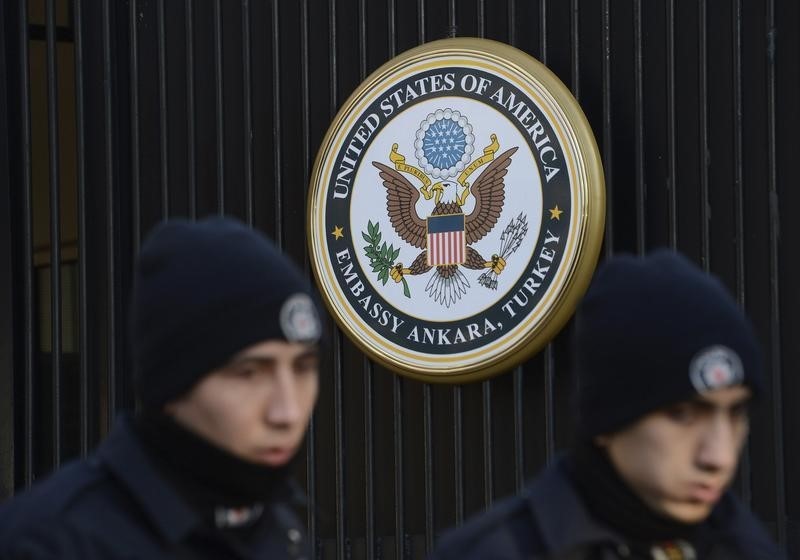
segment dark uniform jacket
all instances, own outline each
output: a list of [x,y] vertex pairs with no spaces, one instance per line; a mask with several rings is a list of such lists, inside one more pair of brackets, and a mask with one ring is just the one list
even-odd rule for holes
[[289,506],[281,503],[268,504],[254,536],[247,544],[203,523],[198,514],[185,503],[154,468],[133,432],[130,420],[124,417],[117,423],[109,436],[89,458],[69,464],[22,495],[0,506],[0,560],[78,559],[83,560],[106,559],[301,559],[309,556],[301,526]]
[[[519,495],[502,501],[491,510],[444,535],[429,560],[623,560],[633,558],[625,539],[596,521],[586,509],[564,468],[563,460],[549,468]],[[712,553],[698,560],[754,560],[783,559],[780,552],[755,519],[732,495],[728,494],[723,498],[733,512],[713,546]]]

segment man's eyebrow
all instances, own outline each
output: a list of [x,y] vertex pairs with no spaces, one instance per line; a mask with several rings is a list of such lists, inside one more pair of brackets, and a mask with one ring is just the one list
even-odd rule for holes
[[[276,356],[268,355],[252,354],[254,355],[246,355],[236,356],[225,365],[232,366],[250,363],[270,364],[276,362]],[[310,344],[291,359],[294,361],[304,359],[311,357],[318,357],[320,352],[319,347],[315,344]]]
[[245,365],[253,363],[260,364],[270,364],[276,361],[274,357],[270,356],[260,356],[257,355],[253,356],[246,356],[236,357],[229,361],[226,365],[228,367]]
[[[704,409],[714,409],[722,406],[715,402],[706,398],[702,395],[697,395],[687,402]],[[743,397],[725,405],[724,408],[737,408],[743,406],[748,406],[752,400],[752,395],[743,396]]]

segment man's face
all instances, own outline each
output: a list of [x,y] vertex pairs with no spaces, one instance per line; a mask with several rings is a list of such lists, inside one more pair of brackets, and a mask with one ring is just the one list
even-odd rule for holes
[[619,432],[598,437],[597,442],[607,450],[615,469],[644,502],[655,512],[685,523],[699,523],[707,517],[735,474],[740,452],[748,432],[747,404],[751,395],[750,389],[740,386],[713,390],[688,401],[648,414],[631,426]]
[[318,394],[318,349],[312,345],[271,340],[248,347],[234,357],[228,364],[204,377],[188,394],[168,404],[165,410],[179,422],[212,443],[246,461],[274,467],[286,464],[296,453],[303,439]]

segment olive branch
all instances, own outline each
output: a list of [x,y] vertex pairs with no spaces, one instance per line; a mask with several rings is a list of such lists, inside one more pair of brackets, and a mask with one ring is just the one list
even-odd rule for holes
[[[395,265],[395,262],[399,255],[400,249],[394,249],[393,244],[387,245],[385,241],[381,244],[382,236],[379,227],[379,223],[374,224],[370,221],[368,221],[367,233],[362,231],[362,237],[369,244],[363,248],[365,253],[370,260],[373,272],[378,273],[378,279],[383,285],[387,284],[390,269]],[[411,298],[408,284],[405,278],[401,278],[403,285],[403,290],[406,297]]]

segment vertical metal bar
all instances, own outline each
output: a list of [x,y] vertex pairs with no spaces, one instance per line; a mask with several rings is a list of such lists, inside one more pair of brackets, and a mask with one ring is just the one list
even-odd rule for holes
[[247,223],[252,225],[254,220],[253,169],[253,134],[252,111],[250,36],[250,7],[249,0],[242,0],[242,29],[243,83],[244,123],[244,133],[245,199],[245,210]]
[[81,456],[85,456],[89,449],[89,420],[88,416],[89,400],[88,345],[87,257],[86,222],[86,163],[84,117],[84,95],[83,82],[84,78],[83,61],[82,14],[82,0],[73,0],[74,51],[75,63],[75,106],[77,175],[78,245],[79,354],[79,415],[80,449]]
[[334,364],[333,378],[334,386],[334,403],[335,487],[336,509],[336,547],[338,560],[344,560],[345,540],[345,514],[344,503],[346,499],[346,492],[344,479],[345,475],[345,439],[343,421],[343,404],[342,363],[343,359],[342,344],[342,337],[338,329],[333,336],[334,350],[333,354]]
[[331,119],[336,114],[338,91],[338,60],[336,51],[337,41],[336,16],[336,0],[328,0],[328,27],[329,31],[328,42],[328,46],[330,58],[330,81],[331,85],[330,106],[330,113]]
[[108,359],[107,368],[108,382],[107,387],[108,415],[105,419],[107,432],[116,414],[117,401],[116,356],[117,325],[116,320],[115,245],[114,241],[116,233],[114,187],[114,133],[112,87],[113,75],[112,68],[111,25],[111,0],[105,0],[102,4],[103,34],[103,73],[104,107],[106,151],[107,219],[107,249],[108,268],[107,272],[108,291],[106,304],[108,308]]
[[[341,335],[337,329],[334,338],[335,350],[334,357],[334,413],[336,481],[336,547],[338,560],[344,560],[345,539],[344,482],[344,442],[342,412],[342,363],[343,357]],[[333,118],[338,101],[338,89],[336,85],[336,73],[338,69],[335,62],[337,57],[337,9],[336,0],[329,0],[328,5],[329,43],[328,47],[332,58],[331,70],[332,74],[331,109],[331,118]]]
[[546,66],[548,57],[547,52],[547,39],[548,35],[547,14],[547,4],[546,0],[540,0],[540,20],[539,27],[540,25],[539,41],[540,59]]
[[14,388],[16,384],[14,352],[18,338],[16,329],[17,315],[13,312],[15,296],[13,270],[17,268],[14,256],[12,219],[12,196],[11,191],[12,161],[17,162],[16,151],[18,144],[17,130],[9,121],[19,116],[16,96],[9,86],[16,73],[7,54],[6,32],[19,33],[20,30],[6,21],[8,16],[13,17],[14,8],[4,5],[0,11],[0,29],[4,34],[0,44],[0,69],[6,81],[0,87],[0,129],[10,133],[0,135],[0,262],[6,263],[6,274],[0,275],[0,308],[8,310],[0,316],[0,403],[0,503],[12,495],[16,478],[14,449],[16,427],[15,418],[15,393]]
[[667,30],[667,91],[668,163],[669,177],[668,182],[669,228],[669,243],[673,249],[677,247],[677,139],[675,77],[675,0],[667,0],[666,6],[667,10],[666,20]]
[[[358,33],[359,55],[359,77],[362,82],[365,79],[367,71],[367,17],[366,0],[358,0]],[[418,33],[423,33],[425,32],[418,29]]]
[[[424,448],[425,522],[425,537],[426,553],[431,553],[434,547],[435,527],[435,506],[433,490],[434,485],[433,448],[433,419],[431,387],[426,383],[423,387],[423,414]],[[417,4],[418,12],[418,40],[420,44],[424,44],[426,35],[425,22],[425,9],[423,0],[418,0]],[[363,34],[366,36],[366,26]]]
[[193,19],[193,0],[186,0],[185,28],[186,32],[186,82],[187,138],[189,193],[189,213],[192,218],[197,218],[196,150],[195,131],[195,100],[194,91],[195,87],[194,74],[194,42]]
[[396,31],[396,0],[387,0],[387,17],[389,40],[389,57],[392,58],[396,55],[397,36]]
[[315,416],[312,415],[307,433],[307,468],[306,479],[307,493],[309,501],[307,516],[307,522],[309,542],[311,547],[311,558],[318,558],[317,545],[317,522],[316,499],[316,485],[315,466],[316,462],[315,443]]
[[[304,185],[309,183],[309,172],[312,157],[310,141],[311,117],[310,109],[309,28],[309,11],[308,0],[301,0],[300,6],[301,16],[301,84],[302,112],[302,144],[304,167],[303,165]],[[317,551],[316,480],[315,471],[316,457],[315,453],[316,439],[316,420],[313,414],[307,430],[306,487],[309,503],[307,523],[312,558],[317,558]]]
[[[733,32],[734,40],[732,56],[733,60],[733,70],[734,124],[733,129],[734,139],[734,199],[736,230],[736,300],[744,310],[746,304],[745,256],[744,195],[743,112],[742,87],[742,31],[741,27],[742,15],[742,0],[734,0],[734,8]],[[748,506],[752,506],[751,465],[748,443],[746,448],[742,456],[739,467],[741,484],[740,491],[742,499]]]
[[710,270],[711,259],[710,246],[710,208],[709,177],[710,157],[708,123],[708,88],[707,84],[708,76],[707,45],[707,7],[706,0],[699,0],[698,4],[699,78],[699,89],[698,93],[701,158],[700,188],[701,202],[700,214],[701,218],[701,257],[704,270]]
[[433,466],[433,437],[432,433],[433,427],[432,413],[431,390],[431,386],[427,384],[423,386],[423,418],[424,440],[424,473],[425,495],[425,537],[426,549],[429,553],[433,550],[434,542],[434,506],[435,508],[433,492],[434,483]]
[[[554,411],[553,400],[553,373],[552,368],[549,363],[548,354],[551,350],[549,343],[544,352],[545,360],[545,419],[546,431],[545,435],[546,451],[546,459],[549,464],[552,454],[551,450],[554,446],[553,441],[553,428],[552,424]],[[540,4],[540,57],[543,64],[547,64],[547,38],[548,34],[547,7],[546,1],[542,0]],[[519,419],[520,424],[523,422]]]
[[485,0],[478,0],[477,5],[477,22],[478,36],[482,38],[485,37]]
[[[435,526],[435,504],[433,490],[434,485],[433,446],[433,419],[431,386],[426,383],[423,387],[423,419],[424,441],[424,473],[425,495],[425,535],[426,553],[430,554],[434,549]],[[425,43],[426,32],[425,25],[425,13],[424,0],[418,0],[417,4],[418,12],[418,40],[420,44]],[[363,33],[366,34],[366,27]]]
[[634,4],[634,93],[635,100],[634,104],[635,118],[634,139],[636,152],[635,169],[637,221],[636,219],[637,250],[638,254],[644,254],[646,247],[646,232],[645,228],[646,214],[646,191],[644,175],[644,137],[643,58],[642,2],[642,0],[636,0]]
[[509,31],[509,42],[512,46],[516,46],[517,42],[516,23],[516,5],[515,0],[509,0],[508,5],[508,15],[507,24]]
[[[344,502],[345,498],[344,487],[344,442],[342,414],[342,362],[343,358],[341,334],[337,328],[334,337],[335,350],[334,357],[334,410],[336,481],[336,540],[337,560],[345,560],[345,519]],[[337,70],[337,55],[338,39],[336,26],[337,22],[337,5],[336,0],[328,0],[328,11],[329,41],[328,46],[331,59],[331,107],[330,118],[333,118],[338,103]]]
[[787,533],[786,492],[783,421],[782,365],[780,344],[781,338],[779,264],[780,210],[777,187],[777,127],[776,116],[777,112],[776,57],[776,37],[775,0],[769,0],[767,4],[767,54],[767,113],[769,169],[768,174],[769,190],[770,289],[771,323],[770,327],[771,343],[772,402],[775,450],[774,458],[776,489],[776,522],[778,542],[785,548]]
[[545,437],[546,463],[549,465],[555,458],[555,416],[556,412],[555,397],[555,372],[552,343],[547,345],[543,354],[544,359],[545,381],[545,401],[544,405],[545,413]]
[[[162,216],[165,220],[170,214],[169,177],[168,116],[167,80],[166,75],[166,50],[165,11],[164,0],[158,0],[157,6],[158,44],[159,101],[161,153],[161,183],[162,205]],[[138,244],[138,236],[133,242]]]
[[417,10],[418,16],[417,20],[418,26],[418,36],[419,44],[425,44],[426,31],[425,27],[426,23],[425,0],[417,0]]
[[60,208],[59,145],[57,52],[55,10],[55,0],[46,0],[46,27],[48,106],[48,123],[50,202],[50,231],[51,335],[52,390],[53,394],[52,424],[53,430],[52,450],[54,467],[60,466],[61,436],[61,297],[61,222]]
[[455,463],[454,474],[455,496],[455,510],[456,524],[459,525],[463,523],[465,511],[464,496],[463,431],[463,426],[462,422],[463,416],[462,404],[463,394],[463,389],[460,385],[453,388],[453,412],[454,434],[454,457]]
[[[455,467],[454,471],[455,497],[455,506],[456,524],[459,525],[463,523],[465,512],[464,481],[463,430],[463,388],[460,386],[456,386],[453,391],[454,439],[454,453]],[[451,38],[457,36],[457,29],[456,4],[455,0],[451,0],[448,4],[449,29]]]
[[611,66],[611,35],[610,0],[602,0],[602,20],[603,24],[602,43],[603,54],[602,58],[603,136],[603,158],[605,186],[607,192],[605,245],[604,250],[607,257],[613,256],[614,250],[614,198],[613,167],[611,89],[612,85]]
[[403,389],[400,376],[393,375],[393,399],[394,425],[393,436],[394,440],[395,488],[395,538],[396,556],[397,560],[405,558],[404,500],[404,476],[403,433]]
[[518,366],[514,369],[513,376],[513,394],[514,432],[515,483],[515,489],[518,494],[523,489],[525,476],[524,469],[524,416],[523,412],[524,408],[523,393],[523,371],[522,366]]
[[492,420],[491,381],[487,380],[482,383],[483,415],[483,424],[482,422],[484,445],[483,449],[484,477],[484,500],[487,510],[492,503],[494,494],[493,475],[493,459],[492,452],[493,448],[492,427]]
[[[310,61],[309,0],[301,0],[300,6],[301,14],[301,92],[303,136],[302,138],[303,160],[306,164],[303,168],[304,185],[309,183],[309,171],[313,163],[312,158],[310,136],[311,131],[310,92]],[[363,61],[361,73],[363,77],[365,71]]]
[[24,484],[27,489],[33,483],[34,441],[34,358],[35,353],[34,310],[34,283],[32,215],[31,146],[30,102],[30,72],[28,51],[29,41],[28,37],[27,6],[26,0],[19,0],[19,25],[20,33],[19,42],[20,88],[22,135],[22,145],[23,209],[23,239],[24,311],[25,315],[24,330],[24,427],[25,431],[24,446]]
[[275,190],[274,216],[275,220],[275,242],[281,248],[283,243],[282,196],[283,190],[281,164],[282,159],[281,140],[281,103],[280,99],[281,91],[280,65],[279,0],[272,0],[272,30],[273,68],[272,81],[273,87],[272,91],[273,95],[273,171]]
[[[547,432],[547,438],[550,442],[547,446],[547,460],[548,464],[554,459],[556,446],[555,437],[555,380],[556,370],[554,357],[553,342],[547,344],[545,355],[546,387],[546,394],[552,408],[548,413]],[[581,92],[580,83],[580,12],[578,0],[572,0],[571,5],[570,31],[571,45],[571,90],[576,100],[580,101]]]
[[[215,84],[217,143],[217,184],[218,212],[221,216],[225,214],[224,153],[225,146],[224,139],[225,134],[224,123],[223,84],[222,49],[222,20],[221,0],[216,0],[213,5],[214,28],[215,70]],[[278,73],[274,75],[276,82]]]
[[139,17],[137,0],[130,0],[128,18],[130,41],[129,47],[130,69],[131,129],[131,192],[133,219],[133,233],[134,253],[138,253],[141,236],[141,171],[139,114],[139,75],[138,52],[138,27]]
[[[374,449],[375,443],[373,426],[374,418],[374,404],[373,383],[374,369],[371,362],[364,356],[363,361],[364,380],[363,391],[365,405],[364,410],[364,443],[365,495],[365,543],[366,547],[365,558],[371,558],[375,557],[375,525],[374,468]],[[367,19],[366,0],[359,0],[359,72],[360,80],[364,80],[367,73]]]
[[372,379],[375,371],[369,361],[365,356],[364,361],[364,370],[365,426],[365,480],[366,486],[365,490],[366,532],[366,558],[372,558],[375,554],[375,524],[374,471],[374,433],[373,429],[374,415],[374,399]]
[[[393,424],[395,470],[395,556],[397,560],[405,558],[404,500],[403,484],[404,472],[403,441],[403,402],[402,385],[399,376],[394,375],[392,379],[393,405],[394,411]],[[388,22],[390,58],[394,57],[396,53],[397,38],[396,17],[396,8],[395,0],[388,0]]]
[[571,88],[574,97],[580,101],[580,61],[579,57],[580,53],[580,16],[578,0],[571,0],[570,39],[571,37],[571,79],[572,83]]

